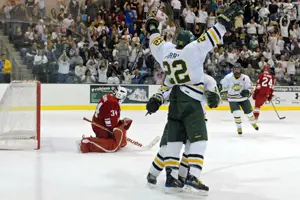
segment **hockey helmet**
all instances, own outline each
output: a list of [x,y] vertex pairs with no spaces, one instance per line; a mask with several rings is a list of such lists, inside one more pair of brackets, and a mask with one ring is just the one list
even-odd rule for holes
[[270,66],[268,65],[264,65],[264,66],[263,70],[266,71],[268,71],[269,73],[270,69]]
[[176,40],[176,42],[177,48],[181,49],[184,48],[184,47],[195,39],[193,34],[190,31],[182,30],[178,33]]
[[239,78],[242,72],[242,67],[240,63],[236,63],[232,65],[234,66],[233,67],[232,70],[234,74],[235,78]]
[[119,86],[117,87],[113,90],[113,95],[118,99],[119,103],[123,103],[127,96],[127,89],[123,87]]

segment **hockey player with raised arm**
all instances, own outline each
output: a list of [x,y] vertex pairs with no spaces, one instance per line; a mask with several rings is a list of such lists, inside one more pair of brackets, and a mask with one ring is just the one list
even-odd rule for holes
[[259,129],[256,123],[253,113],[252,107],[250,102],[249,97],[251,97],[251,93],[252,87],[250,78],[246,75],[242,73],[242,68],[239,62],[234,64],[233,68],[233,72],[225,76],[222,82],[222,87],[221,96],[223,100],[228,100],[231,112],[233,114],[238,134],[241,135],[242,133],[242,127],[241,114],[240,109],[242,108],[243,111],[247,116],[249,120],[253,127],[257,130]]
[[[167,145],[168,129],[168,122],[165,126],[164,130],[160,144],[160,149],[153,161],[150,168],[149,172],[147,176],[147,180],[150,187],[153,187],[157,182],[157,178],[161,172],[164,168],[164,161],[165,153]],[[208,107],[213,108],[217,108],[220,102],[220,99],[215,97],[215,95],[211,93],[217,93],[217,84],[214,78],[206,74],[204,76],[204,93],[209,103],[208,102]],[[188,167],[189,169],[188,160],[188,155],[189,151],[190,143],[189,141],[184,141],[185,145],[185,149],[182,155],[182,156],[179,168],[179,179],[183,184],[188,174]],[[182,134],[186,134],[185,128],[181,127],[180,127]],[[165,93],[164,97],[165,101],[168,97],[169,92]],[[204,109],[205,103],[207,101],[200,101]]]
[[260,74],[259,74],[255,89],[252,96],[255,101],[255,105],[254,114],[255,119],[258,120],[260,112],[260,107],[263,106],[266,101],[271,101],[273,97],[274,87],[275,81],[275,77],[270,73],[270,69],[269,65],[265,65],[264,67],[264,71]]
[[[165,81],[161,91],[151,97],[147,105],[147,109],[150,114],[157,111],[159,107],[164,101],[163,94],[165,89],[172,88],[169,98],[170,102],[168,114],[168,139],[164,162],[167,174],[165,186],[167,192],[177,191],[178,188],[182,188],[183,184],[178,179],[180,152],[184,142],[187,137],[191,144],[187,156],[190,168],[190,172],[185,181],[185,188],[199,192],[208,192],[208,187],[201,183],[200,176],[202,171],[204,154],[206,147],[207,133],[203,110],[200,102],[203,100],[204,88],[204,75],[203,66],[207,53],[220,43],[224,34],[230,30],[235,17],[238,16],[243,9],[239,2],[234,2],[222,14],[218,16],[218,23],[216,24],[195,41],[191,41],[191,37],[190,32],[182,31],[177,35],[177,44],[175,45],[170,42],[165,42],[158,31],[158,21],[154,18],[148,18],[146,22],[146,29],[150,35],[150,47],[152,54],[163,69],[166,75]],[[218,94],[212,93],[210,99],[219,98]],[[186,134],[182,133],[182,129],[186,130]]]
[[[97,124],[97,125],[92,124],[92,128],[94,133],[95,133],[96,137],[84,137],[81,141],[80,148],[82,153],[95,152],[114,152],[118,151],[121,147],[125,147],[127,145],[126,134],[131,125],[132,121],[133,120],[127,119],[120,120],[120,104],[125,100],[127,95],[127,90],[123,87],[119,86],[114,89],[112,94],[107,94],[102,97],[99,102],[94,113],[92,121]],[[105,130],[96,125],[104,126]]]

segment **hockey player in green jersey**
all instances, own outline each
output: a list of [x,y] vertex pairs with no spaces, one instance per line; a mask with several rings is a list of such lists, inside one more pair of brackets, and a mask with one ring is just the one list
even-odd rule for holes
[[[157,29],[159,24],[157,20],[151,17],[146,20],[146,29],[150,35],[150,49],[153,56],[163,69],[166,75],[164,85],[159,92],[151,97],[147,105],[147,109],[150,114],[156,112],[161,104],[164,102],[163,93],[172,87],[170,94],[170,102],[168,114],[168,139],[164,161],[167,176],[165,186],[167,192],[182,187],[182,183],[178,179],[179,160],[180,154],[186,136],[190,142],[190,148],[187,156],[189,161],[190,172],[185,181],[185,187],[190,190],[194,190],[198,192],[207,192],[208,188],[200,180],[203,165],[204,153],[206,149],[207,137],[207,133],[203,110],[200,102],[203,98],[203,83],[204,79],[203,64],[207,54],[211,50],[222,41],[222,38],[226,32],[230,30],[235,17],[241,14],[243,8],[241,4],[236,1],[231,4],[222,14],[218,16],[218,22],[195,41],[191,42],[189,35],[186,31],[180,32],[177,38],[177,44],[175,45],[169,42],[165,42]],[[209,101],[215,98],[218,98],[218,94],[211,94]],[[182,126],[186,132],[186,134],[181,133]]]
[[233,68],[233,73],[231,73],[225,76],[225,78],[221,81],[222,83],[223,88],[221,92],[222,99],[224,100],[228,100],[231,112],[234,116],[235,122],[237,129],[238,134],[242,135],[242,124],[240,111],[241,107],[243,111],[246,114],[249,119],[249,120],[253,127],[257,130],[259,129],[256,123],[256,121],[254,117],[252,107],[249,98],[251,95],[251,91],[252,87],[250,78],[246,75],[242,73],[242,68],[240,64],[236,63]]
[[[153,161],[150,168],[147,178],[148,184],[151,188],[155,186],[157,181],[156,179],[164,168],[164,163],[165,151],[167,146],[168,130],[168,122],[165,126],[161,140],[160,145],[160,149]],[[206,99],[202,101],[201,102],[203,109],[206,104],[207,104],[209,108],[217,108],[220,102],[220,98],[216,98],[215,93],[217,94],[218,89],[217,88],[217,83],[214,78],[206,74],[204,74],[204,92]],[[184,181],[186,178],[188,174],[189,163],[188,160],[188,155],[190,144],[191,143],[187,140],[188,141],[184,141],[185,145],[185,149],[182,155],[182,156],[179,168],[179,180],[184,183]],[[170,91],[168,93],[164,93],[164,100],[168,99],[168,95]],[[180,127],[181,129],[182,134],[186,134],[184,127]],[[209,102],[208,104],[206,103]]]

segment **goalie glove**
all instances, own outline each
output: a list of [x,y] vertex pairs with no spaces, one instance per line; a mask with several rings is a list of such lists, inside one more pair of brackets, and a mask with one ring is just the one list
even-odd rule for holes
[[220,92],[221,99],[224,101],[227,101],[228,97],[228,91],[226,90],[224,90]]
[[220,98],[218,94],[214,92],[209,91],[205,91],[204,94],[207,100],[207,104],[209,108],[217,108],[220,102]]
[[156,93],[158,94],[154,94],[149,100],[146,105],[147,112],[149,112],[146,114],[150,114],[155,113],[164,102],[164,98],[163,98],[162,94]]
[[156,13],[155,12],[151,12],[147,14],[147,18],[145,26],[147,32],[151,34],[150,35],[154,33],[159,33],[158,27],[159,25],[158,19],[157,21],[156,17]]
[[247,97],[248,99],[251,95],[251,94],[250,90],[246,89],[244,90],[242,90],[240,94],[242,97]]
[[240,1],[236,0],[227,7],[224,12],[217,17],[218,22],[222,24],[226,29],[228,31],[230,31],[232,27],[235,20],[235,17],[243,14],[243,10],[244,10],[243,6],[245,2],[244,1]]

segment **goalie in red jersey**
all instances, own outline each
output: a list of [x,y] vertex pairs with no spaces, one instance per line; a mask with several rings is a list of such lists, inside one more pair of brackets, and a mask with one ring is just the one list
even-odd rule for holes
[[260,111],[260,107],[268,100],[269,101],[271,101],[273,97],[274,88],[275,80],[274,76],[270,73],[270,67],[267,65],[264,66],[264,71],[260,74],[259,75],[255,90],[253,94],[253,98],[255,101],[254,117],[257,119],[259,118]]
[[94,123],[104,127],[105,129],[101,128],[96,125],[92,124],[92,128],[96,136],[97,137],[84,137],[81,141],[80,148],[82,153],[95,152],[114,152],[118,151],[121,147],[125,147],[127,145],[127,141],[126,132],[131,127],[132,120],[128,119],[119,120],[120,116],[120,104],[125,100],[127,95],[127,90],[123,87],[119,86],[114,89],[112,94],[107,94],[102,97],[99,102],[96,108],[93,118]]

